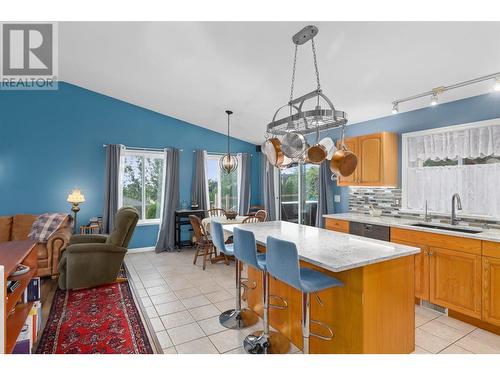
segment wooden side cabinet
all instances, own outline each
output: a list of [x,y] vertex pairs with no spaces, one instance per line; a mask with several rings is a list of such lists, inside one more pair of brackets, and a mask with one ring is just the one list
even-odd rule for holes
[[[340,186],[397,186],[398,182],[397,166],[398,162],[398,136],[396,133],[382,132],[358,137],[346,138],[344,142],[348,149],[357,155],[358,159],[358,165],[355,171],[351,176],[343,177],[339,177],[337,184]],[[340,143],[336,146],[340,147]]]
[[395,240],[391,242],[393,242],[408,246],[417,247],[421,249],[421,253],[414,256],[415,260],[415,297],[424,300],[430,300],[430,286],[429,263],[429,248],[428,246],[405,241]]
[[326,218],[325,221],[325,229],[331,230],[344,233],[349,233],[350,224],[349,221],[332,219],[330,218]]
[[482,301],[483,305],[482,319],[490,323],[500,326],[500,258],[487,257],[483,257],[482,261],[483,275],[482,285],[483,297]]
[[430,279],[430,302],[449,308],[453,310],[476,318],[481,319],[481,256],[448,249],[429,247],[429,253]]

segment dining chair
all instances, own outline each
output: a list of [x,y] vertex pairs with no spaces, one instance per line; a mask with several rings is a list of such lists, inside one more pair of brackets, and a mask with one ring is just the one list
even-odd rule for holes
[[205,270],[207,258],[211,259],[214,255],[217,256],[217,251],[213,244],[212,240],[207,234],[202,224],[201,220],[198,216],[194,215],[189,215],[189,219],[194,232],[196,239],[195,246],[195,253],[194,257],[193,264],[196,264],[198,256],[203,256],[203,270]]
[[223,217],[226,215],[226,211],[224,209],[218,208],[214,208],[207,210],[208,215],[206,216],[211,217]]
[[255,213],[255,217],[258,217],[260,222],[264,222],[267,221],[267,217],[268,215],[266,211],[264,210],[260,210]]
[[257,206],[250,206],[247,212],[246,216],[254,216],[258,211],[263,210],[265,209],[263,208],[265,207],[256,205]]

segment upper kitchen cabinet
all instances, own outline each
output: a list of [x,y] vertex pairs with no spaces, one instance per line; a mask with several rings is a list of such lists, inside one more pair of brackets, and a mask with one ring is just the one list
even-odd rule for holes
[[348,149],[357,155],[358,159],[358,164],[356,170],[352,175],[345,177],[339,176],[337,184],[340,186],[398,186],[398,135],[395,133],[383,132],[358,137],[346,138],[344,142]]

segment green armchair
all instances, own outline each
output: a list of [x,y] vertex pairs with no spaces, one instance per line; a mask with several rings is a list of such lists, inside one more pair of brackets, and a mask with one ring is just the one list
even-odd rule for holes
[[71,289],[88,288],[111,283],[115,281],[119,273],[131,238],[139,218],[139,213],[134,207],[123,207],[118,210],[115,218],[113,231],[108,235],[74,235],[70,238],[69,245],[62,254],[61,259],[58,265],[58,270],[60,274],[58,282],[59,288],[64,290]]

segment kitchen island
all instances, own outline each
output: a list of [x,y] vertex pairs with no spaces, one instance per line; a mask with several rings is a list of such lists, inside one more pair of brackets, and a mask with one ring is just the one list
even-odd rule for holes
[[[319,298],[311,297],[311,319],[321,321],[329,325],[334,333],[334,338],[328,342],[311,336],[310,345],[310,353],[412,353],[415,347],[414,326],[414,255],[420,252],[418,248],[365,238],[308,226],[279,221],[270,222],[232,225],[223,228],[231,233],[234,227],[239,227],[254,233],[259,251],[265,251],[266,240],[269,235],[296,243],[302,266],[313,268],[331,275],[344,283],[344,287],[329,289],[318,293]],[[302,347],[301,320],[301,293],[288,285],[271,277],[270,282],[270,295],[278,296],[287,301],[287,307],[283,309],[270,309],[270,323],[273,328],[281,332],[298,347]],[[247,299],[249,307],[262,317],[262,293],[260,272],[249,266]],[[325,333],[321,326],[312,323],[310,332]],[[271,297],[270,304],[280,304],[280,299]]]

